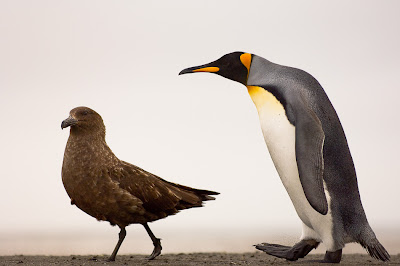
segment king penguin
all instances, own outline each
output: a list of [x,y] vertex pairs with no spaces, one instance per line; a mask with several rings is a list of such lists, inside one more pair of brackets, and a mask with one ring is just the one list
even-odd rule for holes
[[292,247],[275,244],[262,243],[254,246],[268,254],[293,261],[305,256],[322,242],[327,249],[323,262],[340,263],[342,256],[342,250],[346,243],[356,242],[362,245],[372,257],[387,262],[390,258],[389,254],[377,239],[367,220],[361,201],[357,181],[356,172],[344,132],[336,112],[322,87],[315,78],[303,70],[276,64],[254,54],[239,52],[224,55],[219,59],[210,63],[182,70],[179,74],[206,72],[214,73],[245,85],[258,112],[263,136],[276,169],[302,223],[302,234],[299,242]]

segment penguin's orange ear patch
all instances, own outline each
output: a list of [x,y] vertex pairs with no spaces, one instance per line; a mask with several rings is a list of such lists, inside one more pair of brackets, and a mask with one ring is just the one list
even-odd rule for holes
[[251,62],[252,57],[251,54],[247,53],[245,53],[240,56],[240,59],[243,65],[247,68],[247,69],[249,73]]

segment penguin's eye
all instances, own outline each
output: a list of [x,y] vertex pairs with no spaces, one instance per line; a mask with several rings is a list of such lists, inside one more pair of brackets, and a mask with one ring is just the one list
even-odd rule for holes
[[81,114],[85,116],[88,115],[88,111],[83,111]]

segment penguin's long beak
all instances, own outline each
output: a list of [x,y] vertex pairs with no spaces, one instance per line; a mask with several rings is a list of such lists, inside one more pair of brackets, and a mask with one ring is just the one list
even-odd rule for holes
[[215,73],[219,71],[220,70],[218,66],[217,68],[214,63],[214,62],[211,63],[202,65],[188,68],[185,69],[180,72],[179,75],[190,73],[202,72],[206,72]]

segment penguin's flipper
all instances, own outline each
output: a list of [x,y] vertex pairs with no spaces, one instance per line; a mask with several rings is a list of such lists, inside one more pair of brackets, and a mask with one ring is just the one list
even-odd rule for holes
[[295,147],[296,157],[300,180],[306,197],[311,206],[318,212],[324,215],[328,213],[328,205],[324,189],[323,182],[324,163],[323,154],[323,148],[325,136],[320,120],[311,108],[309,104],[303,102],[296,104],[295,128],[296,140]]

